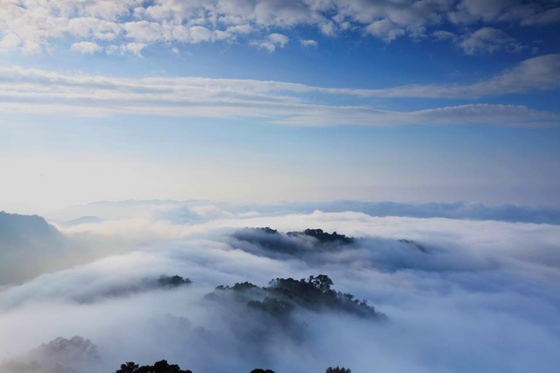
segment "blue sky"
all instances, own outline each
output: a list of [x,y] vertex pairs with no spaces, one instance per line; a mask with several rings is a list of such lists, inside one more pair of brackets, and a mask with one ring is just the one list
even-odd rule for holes
[[140,199],[205,199],[242,201],[319,200],[350,199],[416,202],[463,200],[491,204],[513,203],[560,206],[560,186],[560,3],[505,0],[343,1],[338,0],[136,1],[11,1],[0,4],[0,167],[2,174],[0,208],[17,212],[37,212],[95,200]]

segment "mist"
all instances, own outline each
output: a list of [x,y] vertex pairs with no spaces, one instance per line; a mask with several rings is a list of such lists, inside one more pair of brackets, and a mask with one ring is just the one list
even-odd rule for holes
[[[560,362],[560,229],[555,224],[529,219],[530,208],[523,219],[492,220],[474,216],[480,212],[451,216],[431,212],[425,216],[388,216],[341,204],[329,209],[296,208],[292,205],[262,206],[231,206],[203,201],[132,201],[121,203],[99,203],[57,211],[46,217],[59,238],[94,248],[96,256],[79,264],[67,263],[56,269],[44,268],[32,278],[6,280],[0,290],[0,322],[1,372],[50,372],[58,366],[76,372],[112,372],[127,360],[146,365],[163,359],[198,373],[227,372],[248,372],[259,367],[282,372],[324,372],[328,366],[346,366],[354,372],[555,372]],[[295,306],[282,317],[247,306],[249,301],[265,301],[271,279],[304,279],[321,274],[333,280],[332,290],[366,301],[375,311],[375,317],[365,317],[341,308]],[[221,285],[229,287],[248,281],[256,286],[245,292],[215,289]],[[173,287],[160,280],[174,276],[192,280]],[[52,241],[48,254],[57,259],[57,243]],[[38,253],[33,248],[21,255],[31,258]]]

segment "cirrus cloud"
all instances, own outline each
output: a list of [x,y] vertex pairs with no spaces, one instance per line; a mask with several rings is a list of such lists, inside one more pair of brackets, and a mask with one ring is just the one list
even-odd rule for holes
[[[406,97],[466,98],[557,89],[560,84],[559,55],[549,55],[530,59],[488,80],[466,85],[443,85],[407,86],[372,90],[318,87],[301,84],[270,81],[181,77],[148,77],[134,79],[87,75],[70,75],[45,70],[5,67],[0,67],[0,112],[66,113],[84,116],[103,116],[121,114],[141,115],[145,113],[174,116],[257,118],[266,122],[296,126],[325,126],[342,125],[375,126],[472,124],[535,127],[560,125],[560,115],[519,105],[468,103],[435,107],[412,111],[383,110],[365,105],[340,106],[318,99],[310,101],[305,93],[315,92],[335,96],[407,98]],[[121,46],[113,45],[106,48],[107,53],[132,53],[140,56],[147,44],[132,42]],[[288,42],[288,38],[280,34],[271,34],[267,40],[271,45],[269,51]],[[87,53],[101,51],[99,45],[82,42],[73,47]]]

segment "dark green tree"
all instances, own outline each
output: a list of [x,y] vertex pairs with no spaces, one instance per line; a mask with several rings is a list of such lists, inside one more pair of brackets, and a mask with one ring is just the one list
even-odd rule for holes
[[162,360],[157,362],[153,365],[139,366],[133,362],[129,362],[121,365],[121,369],[117,370],[116,373],[193,373],[189,370],[181,370],[179,366],[175,364],[168,364],[167,360]]
[[321,292],[326,293],[330,291],[333,284],[333,281],[326,275],[320,274],[317,276],[310,276],[308,280],[308,282],[315,286],[315,287],[321,291]]
[[330,367],[326,369],[326,373],[351,373],[351,370],[348,368],[340,367],[338,366],[334,368],[332,367]]
[[127,362],[126,364],[122,364],[120,369],[117,370],[116,373],[134,373],[138,371],[139,365],[134,363],[135,362]]
[[191,284],[193,282],[188,278],[184,278],[180,276],[177,275],[171,276],[162,275],[157,281],[158,285],[162,287],[172,288],[179,287],[179,286]]

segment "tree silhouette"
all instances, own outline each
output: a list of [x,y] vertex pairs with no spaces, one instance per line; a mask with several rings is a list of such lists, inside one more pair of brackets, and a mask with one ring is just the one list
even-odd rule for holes
[[153,365],[148,365],[139,367],[139,365],[132,362],[127,362],[126,364],[122,364],[120,369],[114,373],[193,373],[189,370],[181,370],[179,366],[175,364],[168,364],[167,360],[162,360],[157,362]]
[[184,278],[180,276],[176,275],[172,276],[163,275],[157,280],[157,284],[161,287],[172,288],[179,287],[179,286],[191,284],[193,282],[188,278]]
[[265,312],[284,321],[288,319],[294,309],[298,307],[318,312],[324,310],[342,311],[362,317],[369,318],[385,319],[385,315],[375,311],[374,307],[368,305],[366,301],[357,299],[352,294],[337,292],[332,287],[334,282],[326,275],[320,274],[316,276],[310,276],[306,279],[296,280],[292,278],[277,278],[270,281],[268,287],[259,287],[248,282],[238,283],[230,287],[222,285],[216,287],[215,291],[206,295],[205,300],[220,301],[225,293],[235,294],[238,301],[246,302],[249,309]]
[[121,368],[116,371],[116,373],[134,373],[138,371],[139,365],[134,363],[135,362],[128,362],[126,363],[121,365]]
[[336,368],[331,367],[327,368],[326,373],[351,373],[351,370],[348,368],[341,367],[337,366]]
[[320,274],[317,276],[310,276],[307,282],[313,285],[323,293],[327,293],[332,290],[331,289],[332,284],[333,286],[333,281],[326,275]]

